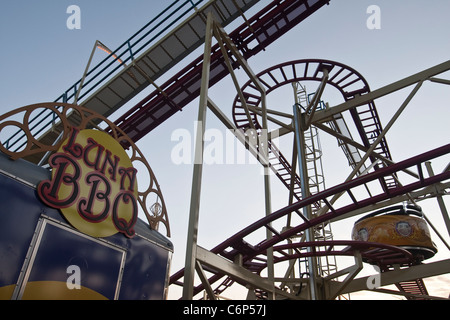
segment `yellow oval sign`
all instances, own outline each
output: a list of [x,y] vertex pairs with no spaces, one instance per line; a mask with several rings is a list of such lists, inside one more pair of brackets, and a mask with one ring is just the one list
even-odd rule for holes
[[120,144],[109,135],[101,131],[88,129],[80,131],[74,128],[67,140],[63,142],[57,153],[53,154],[49,159],[49,163],[52,168],[52,178],[41,182],[38,187],[38,193],[42,201],[52,207],[60,209],[64,216],[72,226],[85,233],[97,237],[107,237],[119,232],[128,237],[133,237],[138,210],[137,201],[138,192],[136,175],[137,171],[133,166],[130,159]]

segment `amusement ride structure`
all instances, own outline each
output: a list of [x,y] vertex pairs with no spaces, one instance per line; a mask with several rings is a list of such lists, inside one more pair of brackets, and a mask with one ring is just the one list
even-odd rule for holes
[[[430,235],[437,235],[449,251],[449,245],[420,207],[420,200],[437,198],[447,230],[450,235],[450,222],[443,198],[448,193],[450,174],[448,163],[449,144],[396,163],[389,150],[386,134],[425,81],[448,86],[450,81],[438,76],[450,70],[450,60],[373,91],[359,72],[337,61],[318,59],[304,59],[277,64],[259,73],[253,72],[248,60],[321,8],[329,4],[330,0],[229,0],[191,1],[177,0],[95,67],[85,72],[84,77],[56,99],[54,105],[78,104],[105,117],[117,111],[139,93],[150,86],[154,89],[137,104],[129,108],[113,123],[135,143],[199,97],[198,120],[206,123],[206,112],[212,112],[264,167],[265,211],[261,218],[208,251],[198,245],[197,238],[203,164],[200,157],[194,164],[185,268],[170,275],[170,286],[183,286],[183,299],[220,299],[235,282],[248,288],[250,299],[336,299],[350,293],[366,290],[403,296],[408,299],[433,299],[426,289],[424,278],[450,273],[450,259],[426,263],[437,251]],[[332,187],[325,187],[319,134],[328,134],[336,138],[349,163],[351,172],[346,180]],[[28,121],[28,125],[34,137],[39,136],[39,143],[51,145],[60,138],[61,126],[55,119],[53,109],[44,109],[43,113]],[[227,76],[231,77],[236,91],[230,119],[208,94],[208,89]],[[374,102],[406,88],[412,88],[410,94],[387,123],[382,125]],[[272,213],[270,179],[277,178],[290,193],[286,207]],[[179,71],[162,85],[157,85],[155,81],[202,45],[205,52]],[[290,88],[293,104],[287,107],[271,108],[267,101],[269,95],[281,87]],[[333,239],[332,224],[356,216],[361,219],[349,227],[349,240]],[[381,274],[379,287],[368,288],[369,277],[356,278],[364,263],[376,266]],[[18,132],[2,143],[6,151],[26,149],[29,137]],[[325,93],[329,87],[339,93],[342,102],[336,105],[327,104]],[[343,256],[352,258],[354,264],[339,271],[336,258]],[[441,172],[435,173],[430,163],[436,159],[447,159],[447,164]],[[246,75],[249,81],[240,87],[235,72],[239,67]],[[287,138],[293,147],[282,151],[275,141]],[[229,33],[223,28],[240,19],[244,22]],[[26,159],[35,163],[42,163],[42,155],[31,154]],[[259,240],[249,243],[248,235],[264,235]],[[165,215],[157,221],[164,223],[169,236],[168,219]],[[197,144],[195,155],[203,154],[203,144]],[[203,137],[205,126],[197,128],[197,137]],[[245,14],[256,7],[257,12],[249,18]],[[397,287],[398,291],[382,288],[392,284]],[[163,202],[151,208],[152,213],[160,209]],[[103,130],[111,132],[107,125]]]

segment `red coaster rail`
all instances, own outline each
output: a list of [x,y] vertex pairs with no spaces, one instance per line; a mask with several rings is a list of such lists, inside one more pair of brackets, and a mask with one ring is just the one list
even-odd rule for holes
[[[274,261],[282,261],[287,252],[276,255],[286,248],[278,244],[303,232],[307,229],[341,216],[350,212],[406,194],[446,180],[450,179],[450,171],[446,171],[427,178],[423,175],[423,168],[426,162],[450,154],[450,143],[441,147],[365,175],[315,194],[283,208],[259,220],[245,228],[214,248],[210,252],[223,257],[230,261],[234,261],[236,257],[241,256],[242,266],[253,272],[258,274],[268,266],[265,257],[268,248],[274,247]],[[356,250],[360,251],[363,257],[369,259],[371,263],[379,265],[381,270],[385,270],[395,264],[413,264],[414,260],[408,252],[397,247],[377,244],[379,249],[385,249],[376,252],[369,250],[370,246],[366,247],[358,242],[349,241],[346,247],[339,252],[335,250],[330,250],[332,255],[345,255]],[[390,188],[388,192],[381,192],[368,198],[359,200],[352,196],[352,190],[371,182],[407,169],[417,171],[418,178],[405,185]],[[250,244],[243,239],[260,228],[276,231],[269,225],[291,213],[298,214],[304,222],[287,230],[280,232],[276,232],[272,238],[263,240],[255,245]],[[322,215],[309,220],[300,213],[301,208],[310,205],[317,201],[322,201],[327,204],[328,212]],[[349,195],[353,202],[340,208],[335,208],[329,203],[328,199],[339,193],[345,193]],[[184,276],[184,269],[174,273],[170,279],[171,284],[181,285],[180,279]],[[208,271],[215,273],[208,279],[211,285],[227,275],[225,275],[213,270]],[[343,243],[331,241],[325,244],[321,242],[321,246],[325,245],[332,248]],[[194,288],[194,296],[205,288],[201,284]],[[316,250],[315,255],[326,254]],[[305,243],[299,245],[310,245]]]
[[[185,106],[199,96],[202,72],[203,55],[195,60],[125,113],[115,122],[132,140],[136,142],[170,117],[177,112],[182,110]],[[257,54],[280,37],[325,5],[329,3],[329,0],[289,0],[281,1],[277,0],[272,2],[236,29],[230,33],[230,37],[246,60]],[[212,86],[228,75],[228,70],[218,44],[212,47],[210,74],[210,86]],[[232,67],[237,68],[239,64],[235,63]]]
[[[291,61],[276,65],[261,72],[256,75],[259,81],[264,85],[267,95],[276,89],[292,83],[306,81],[312,81],[321,82],[324,68],[328,71],[328,79],[326,83],[339,91],[345,101],[352,100],[355,96],[366,94],[370,91],[369,84],[360,73],[352,68],[341,63],[329,60],[317,59],[303,59],[301,60]],[[350,109],[350,113],[364,146],[369,148],[373,142],[382,133],[382,128],[376,108],[375,103],[372,101],[367,104]],[[233,105],[233,119],[237,127],[246,130],[251,128],[246,112],[243,108],[244,102],[240,101],[240,97],[236,96]],[[261,103],[261,94],[250,80],[241,89],[245,98],[245,105],[256,107]],[[392,159],[386,140],[384,137],[374,151],[387,159]],[[380,180],[381,186],[385,190],[396,186],[396,180],[391,176],[387,176]],[[262,128],[259,122],[257,113],[250,111],[250,117],[256,129]],[[286,181],[286,177],[291,177],[287,175],[284,177],[278,176],[288,187],[291,181]],[[377,170],[384,165],[376,164],[373,169]],[[378,160],[372,156],[370,158],[372,162]],[[291,172],[290,168],[286,168],[287,173]],[[296,182],[300,180],[297,177]]]

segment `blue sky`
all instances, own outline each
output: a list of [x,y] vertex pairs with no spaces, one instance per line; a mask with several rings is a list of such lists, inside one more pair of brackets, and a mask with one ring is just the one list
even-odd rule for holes
[[[331,0],[330,5],[326,6],[278,40],[263,52],[249,60],[250,67],[257,73],[278,63],[299,59],[318,58],[335,60],[358,70],[375,89],[450,59],[450,2],[446,0],[434,0],[430,6],[425,1],[349,0]],[[99,40],[112,49],[116,48],[168,5],[168,1],[131,0],[126,2],[101,0],[39,1],[2,1],[0,15],[0,71],[0,114],[36,102],[52,101],[81,77],[95,41]],[[211,165],[204,168],[199,231],[199,244],[207,248],[211,248],[264,215],[263,180],[258,165]],[[175,165],[171,159],[171,152],[176,144],[170,137],[179,128],[193,132],[199,103],[195,101],[140,141],[138,145],[147,157],[159,181],[167,204],[175,248],[173,273],[183,267],[192,174],[192,165]],[[447,86],[426,83],[386,137],[395,162],[448,143],[450,135],[448,124],[450,94]],[[350,172],[343,156],[334,139],[321,135],[324,152],[324,168],[327,187],[342,182]],[[210,96],[227,114],[231,114],[231,104],[236,94],[228,78],[210,90]],[[383,125],[387,122],[410,91],[406,90],[376,102]],[[77,4],[81,10],[81,30],[69,30],[66,26],[67,6]],[[272,209],[276,210],[287,204],[287,193],[272,177]],[[370,15],[365,12],[369,5],[378,5],[381,11],[381,30],[369,30],[365,24]],[[273,102],[279,110],[292,111],[293,95],[281,93]],[[336,239],[349,239],[353,220],[337,225]],[[438,226],[442,225],[435,199],[431,199],[427,205]],[[207,128],[226,131],[210,113],[207,119]],[[154,89],[149,87],[142,95],[123,107],[112,118],[120,116],[138,99]],[[95,62],[106,57],[102,51],[96,51]],[[439,172],[445,164],[438,163],[434,171]],[[330,105],[341,102],[330,97]],[[281,145],[289,153],[290,144]],[[193,56],[197,57],[202,51],[201,47]],[[242,84],[247,80],[239,74]],[[448,258],[448,253],[440,258]],[[190,61],[185,59],[183,66]],[[231,32],[232,26],[225,30]]]

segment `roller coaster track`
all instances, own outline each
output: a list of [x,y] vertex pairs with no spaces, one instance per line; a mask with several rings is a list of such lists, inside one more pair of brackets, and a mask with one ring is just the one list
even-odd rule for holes
[[[106,117],[113,113],[150,85],[156,86],[155,81],[196,49],[203,44],[205,35],[205,17],[210,11],[216,19],[224,28],[261,0],[173,0],[170,5],[112,52],[101,44],[100,48],[111,53],[91,69],[79,80],[57,98],[55,102],[79,104]],[[39,141],[51,145],[58,137],[61,128],[56,115],[50,112],[42,112],[30,119],[30,126],[35,136],[40,136]],[[26,136],[19,130],[3,143],[6,148],[13,151],[21,149],[26,143]],[[41,159],[34,157],[27,160],[37,163]],[[71,120],[76,124],[78,120],[74,115]]]
[[[201,45],[204,40],[206,13],[212,12],[215,19],[225,27],[260,0],[211,0],[198,10],[196,6],[204,2],[175,0],[170,6],[89,72],[82,88],[80,80],[57,98],[57,102],[77,102],[75,97],[79,97],[80,104],[105,116],[111,115],[150,85],[156,87],[152,92],[117,119],[117,124],[135,143],[199,96],[202,73],[203,55],[196,59],[159,87],[155,81]],[[422,167],[425,162],[443,155],[450,153],[450,144],[396,164],[375,166],[375,171],[303,199],[296,193],[296,202],[257,221],[209,251],[230,261],[241,257],[243,267],[255,274],[260,274],[267,266],[266,250],[273,247],[275,263],[304,257],[308,254],[316,256],[329,255],[353,255],[357,252],[367,261],[385,268],[394,264],[411,265],[415,261],[409,252],[397,247],[364,242],[348,241],[326,241],[304,242],[286,245],[280,243],[303,232],[307,229],[362,208],[450,179],[449,170],[428,178],[423,175]],[[329,0],[275,0],[266,6],[230,33],[230,38],[246,60],[251,58],[329,2]],[[327,83],[340,91],[345,101],[352,101],[370,93],[369,85],[358,72],[344,65],[331,61],[314,59],[296,61],[276,66],[257,75],[269,92],[285,84],[300,81],[321,81],[324,68],[330,73]],[[374,103],[370,101],[348,109],[365,147],[369,148],[381,133],[382,129]],[[229,73],[218,44],[211,49],[210,87],[215,85]],[[43,132],[41,139],[57,140],[59,130],[54,115],[41,115],[34,119],[33,129]],[[283,168],[276,170],[285,186],[292,184],[287,175],[292,173],[292,167],[274,144],[269,149]],[[381,181],[383,192],[365,199],[357,199],[353,190],[375,180]],[[270,224],[292,213],[297,214],[303,222],[296,226],[279,232]],[[300,209],[318,202],[325,203],[328,212],[309,220],[301,214]],[[234,122],[241,129],[250,128],[249,119],[243,116],[242,101],[236,99],[233,111]],[[405,185],[399,185],[393,178],[398,171],[417,168],[417,179]],[[243,238],[260,229],[268,229],[275,235],[271,238],[262,240],[255,245],[248,244]],[[261,99],[249,82],[243,89],[247,105],[257,107]],[[336,209],[327,199],[343,192],[352,200],[349,205]],[[399,289],[415,295],[417,287],[423,295],[421,283],[416,280],[415,284],[399,283]],[[384,137],[375,151],[387,159],[392,159]],[[9,148],[21,148],[23,138],[16,134],[4,144]],[[209,280],[210,285],[227,275],[211,268],[213,275]],[[170,283],[178,283],[183,275],[183,269],[171,277]],[[232,284],[228,278],[215,292],[219,293]],[[261,128],[256,112],[250,114],[255,127]],[[178,17],[158,22],[157,18],[164,16],[168,18]],[[194,289],[196,294],[204,288],[201,284]],[[193,14],[181,23],[181,19],[194,10]],[[303,247],[313,247],[309,253],[302,251]],[[240,65],[235,62],[232,68],[236,68]],[[172,30],[164,36],[166,30]],[[333,120],[338,121],[339,114]]]
[[[439,174],[429,177],[425,177],[422,169],[426,162],[450,154],[450,144],[438,148],[386,167],[315,194],[283,208],[259,220],[245,228],[214,248],[210,252],[224,258],[228,261],[234,261],[239,256],[243,267],[252,272],[258,274],[267,267],[266,253],[268,248],[274,247],[274,261],[279,262],[296,258],[303,257],[308,254],[295,249],[307,246],[328,248],[322,251],[314,250],[310,254],[315,256],[328,255],[354,255],[356,251],[360,252],[363,259],[379,266],[381,270],[386,270],[393,265],[411,265],[416,263],[410,253],[397,247],[387,245],[364,242],[346,241],[337,241],[301,243],[283,245],[282,242],[300,234],[307,229],[365,207],[407,194],[450,179],[450,171],[446,170]],[[358,199],[354,197],[355,191],[365,184],[407,169],[417,171],[417,178],[409,183],[402,186],[398,185],[389,189],[388,192],[381,192],[368,198]],[[271,227],[272,223],[291,213],[299,215],[303,222],[294,227],[278,232]],[[300,209],[321,200],[327,207],[327,214],[308,219],[300,213]],[[254,246],[243,239],[260,229],[268,229],[275,234],[272,238],[265,238]],[[335,195],[345,193],[352,199],[351,203],[339,208],[333,207],[327,200]],[[211,268],[209,272],[214,273],[208,280],[211,285],[227,275]],[[170,277],[170,283],[181,285],[180,280],[183,276],[185,270],[180,270]],[[217,294],[232,284],[228,278],[218,287]],[[195,295],[204,289],[203,283],[194,288]]]
[[[406,296],[408,300],[412,300],[421,299],[415,297],[420,296],[427,296],[428,292],[425,285],[423,281],[423,279],[416,279],[414,280],[401,282],[397,284],[396,285],[398,289],[402,292],[407,294]],[[412,295],[413,296],[409,296],[408,294]]]
[[[115,123],[135,141],[137,141],[174,114],[179,111],[189,103],[199,96],[202,73],[203,54],[162,85],[159,90],[155,90],[118,119]],[[318,0],[314,1],[299,0],[295,1],[273,1],[228,35],[246,60],[257,54],[299,23],[304,20],[328,2],[328,0]],[[221,53],[220,46],[217,44],[212,47],[210,74],[210,86],[214,85],[226,76],[229,72]],[[232,68],[238,68],[238,64],[234,63]]]
[[[257,3],[260,0],[211,0],[198,10],[196,6],[205,0],[189,1],[175,0],[171,5],[125,42],[94,68],[87,73],[84,83],[82,78],[55,100],[57,102],[71,102],[78,97],[80,104],[105,116],[109,116],[151,84],[157,88],[141,101],[122,115],[115,123],[135,142],[136,142],[199,96],[203,56],[199,57],[161,86],[156,85],[156,80],[203,43],[205,34],[206,14],[211,11],[216,21],[224,27]],[[229,34],[231,38],[246,59],[257,54],[284,34],[330,1],[328,0],[276,0],[271,2],[252,17],[248,19],[244,17],[245,22]],[[36,134],[41,134],[40,141],[50,145],[56,141],[61,130],[60,123],[55,123],[56,115],[51,113],[38,115],[29,122]],[[217,44],[212,50],[211,65],[211,86],[229,74],[224,60],[220,58],[220,49]],[[20,130],[3,143],[7,149],[21,149],[26,143],[26,139]],[[173,27],[193,9],[197,11],[163,37],[163,33]],[[26,160],[38,163],[40,158],[31,158]]]
[[[357,71],[343,64],[334,61],[317,59],[308,59],[289,62],[277,65],[263,71],[256,75],[259,81],[264,85],[267,95],[276,89],[288,84],[305,81],[322,81],[324,68],[328,71],[328,79],[326,83],[337,89],[342,95],[345,101],[351,100],[357,95],[367,94],[370,90],[368,83]],[[253,126],[257,129],[261,129],[257,113],[251,110],[261,104],[261,94],[250,80],[241,88],[245,101],[240,101],[240,97],[236,96],[233,106],[233,119],[237,127],[246,130]],[[368,104],[351,109],[350,113],[360,136],[365,147],[369,148],[373,142],[382,132],[382,128],[374,102],[370,100]],[[384,136],[374,151],[388,159],[392,159]],[[397,181],[392,177],[385,177],[380,181],[384,190],[395,186]],[[339,129],[339,123],[343,120],[341,114],[336,114],[331,122],[335,131]],[[283,165],[287,175],[283,176],[279,175],[280,179],[288,186],[291,182],[286,180],[290,175],[291,169]],[[349,163],[354,165],[357,160],[353,159],[355,153],[345,150]],[[249,107],[251,124],[243,105]],[[375,164],[375,171],[384,165]],[[298,176],[295,183],[300,185]],[[377,161],[372,155],[371,160]],[[343,143],[344,148],[349,146]]]

